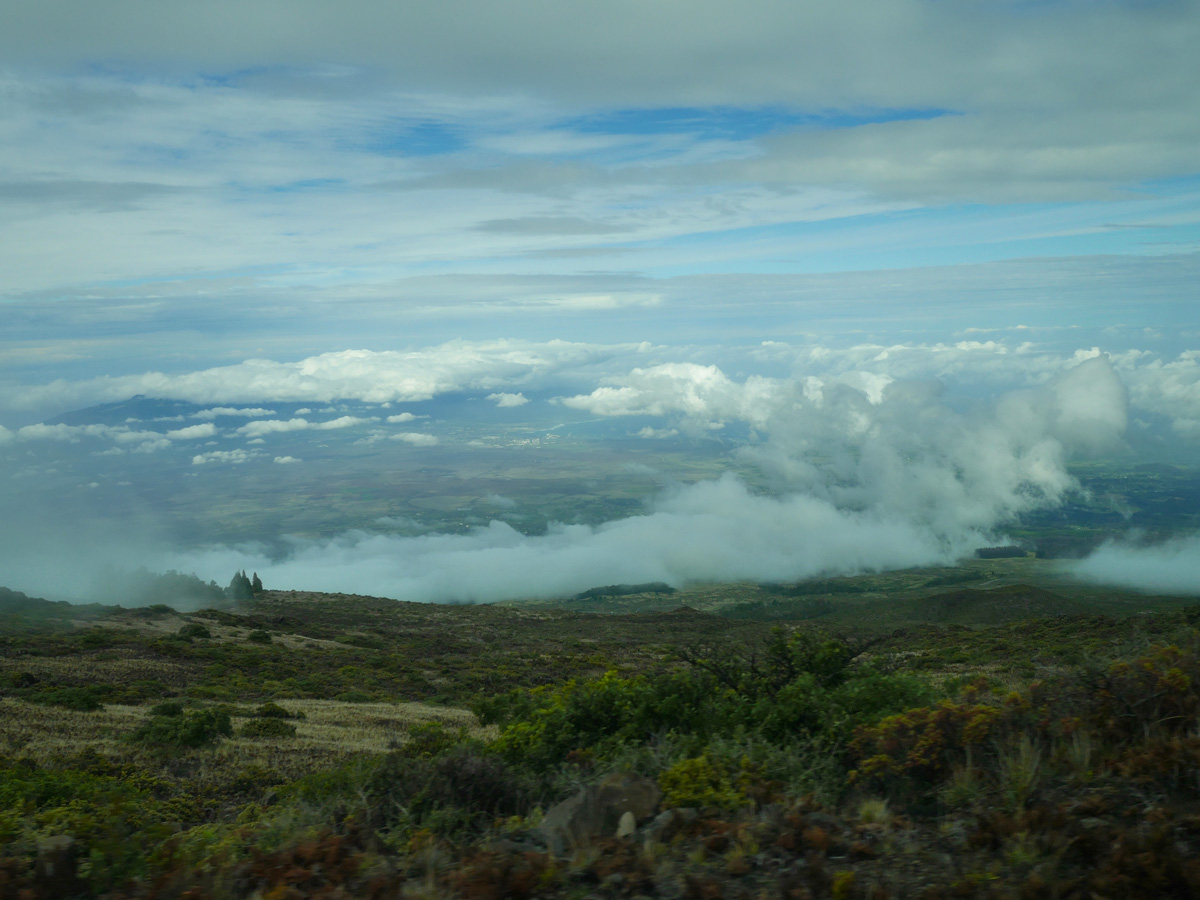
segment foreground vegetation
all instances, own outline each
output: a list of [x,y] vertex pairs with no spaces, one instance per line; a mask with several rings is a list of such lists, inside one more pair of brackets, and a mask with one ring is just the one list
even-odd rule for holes
[[1035,898],[1185,896],[1200,892],[1200,609],[1172,599],[1103,598],[1104,616],[1048,590],[965,574],[908,574],[892,620],[879,627],[879,582],[778,586],[719,605],[726,618],[676,604],[688,594],[646,597],[648,611],[606,615],[545,607],[431,607],[362,598],[265,592],[231,607],[180,614],[164,604],[137,609],[55,604],[0,592],[0,898],[603,897],[1004,897]]

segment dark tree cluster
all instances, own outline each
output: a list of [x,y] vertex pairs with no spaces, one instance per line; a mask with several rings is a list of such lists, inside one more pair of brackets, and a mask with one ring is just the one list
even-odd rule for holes
[[254,573],[252,577],[247,577],[246,572],[243,570],[235,573],[229,585],[225,590],[225,594],[228,599],[235,601],[252,600],[264,591],[262,582],[257,573]]

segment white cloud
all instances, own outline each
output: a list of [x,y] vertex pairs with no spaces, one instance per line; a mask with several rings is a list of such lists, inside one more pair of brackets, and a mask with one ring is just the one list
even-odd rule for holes
[[238,448],[230,451],[213,451],[195,455],[192,459],[192,465],[202,465],[210,463],[219,463],[238,464],[246,462],[255,456],[254,452]]
[[10,395],[0,395],[0,405],[6,401],[14,408],[35,408],[45,405],[74,406],[125,399],[138,395],[200,403],[250,401],[307,401],[327,403],[340,399],[354,399],[369,403],[422,401],[447,392],[511,387],[570,368],[585,367],[622,350],[637,351],[635,346],[614,347],[554,341],[543,342],[502,340],[481,342],[457,341],[411,351],[384,351],[350,350],[327,353],[290,363],[254,358],[238,364],[176,375],[154,372],[128,376],[106,376],[78,382],[57,381],[48,385],[27,387]]
[[298,458],[290,456],[276,456],[274,459],[274,463],[279,464],[293,464],[302,462],[302,460]]
[[596,585],[619,582],[663,581],[678,585],[694,581],[725,581],[747,579],[791,580],[835,572],[865,571],[946,562],[967,547],[951,547],[910,523],[837,509],[826,501],[800,496],[777,499],[754,496],[732,477],[689,487],[661,500],[653,512],[598,526],[556,526],[543,537],[526,537],[499,521],[466,535],[431,535],[408,538],[352,533],[328,542],[297,542],[289,558],[278,561],[221,547],[172,557],[169,564],[203,573],[255,567],[274,586],[371,594],[420,601],[477,601],[569,595]]
[[397,433],[390,436],[391,440],[401,441],[414,446],[433,446],[438,444],[439,440],[436,436],[424,433],[414,432]]
[[403,423],[415,420],[417,418],[414,414],[407,412],[399,414],[391,415],[386,418],[386,422],[390,424],[396,424]]
[[320,422],[311,422],[301,416],[287,420],[261,420],[250,422],[238,428],[237,433],[250,437],[260,437],[267,434],[308,430],[334,430],[351,427],[378,421],[377,417],[365,417],[343,416],[336,419]]
[[211,423],[205,423],[168,431],[165,436],[169,440],[190,440],[215,436],[217,432],[215,425]]
[[250,437],[260,437],[265,434],[282,433],[309,429],[311,425],[307,419],[300,417],[287,420],[260,420],[251,422],[238,428],[237,433]]
[[191,414],[192,418],[213,419],[220,417],[247,417],[256,418],[275,414],[275,410],[263,408],[249,408],[215,407],[196,412]]
[[1072,565],[1070,569],[1074,576],[1093,583],[1115,585],[1152,593],[1187,595],[1200,595],[1200,536],[1193,535],[1148,545],[1108,542],[1087,558]]
[[499,408],[515,408],[526,404],[530,401],[521,393],[514,393],[499,392],[488,395],[487,399],[496,403]]

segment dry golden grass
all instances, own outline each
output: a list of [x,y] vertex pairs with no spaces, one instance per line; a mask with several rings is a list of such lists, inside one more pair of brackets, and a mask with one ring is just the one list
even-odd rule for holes
[[10,673],[27,672],[40,679],[54,681],[61,679],[69,683],[92,684],[127,684],[143,680],[158,680],[176,689],[184,687],[193,676],[196,667],[165,659],[148,656],[138,647],[114,647],[77,656],[22,656],[0,659],[0,676]]
[[434,707],[413,703],[346,703],[324,700],[294,700],[281,703],[288,711],[306,716],[294,721],[297,731],[295,738],[257,739],[236,736],[237,727],[247,719],[234,718],[235,735],[210,748],[172,750],[166,759],[147,748],[123,740],[149,717],[149,706],[110,705],[93,713],[0,698],[0,753],[29,758],[42,765],[69,758],[88,748],[117,763],[133,762],[145,768],[176,772],[200,787],[225,788],[249,770],[269,770],[288,780],[337,765],[359,756],[382,753],[402,743],[412,726],[436,721],[451,729],[464,728],[475,737],[494,737],[495,728],[482,728],[468,710]]

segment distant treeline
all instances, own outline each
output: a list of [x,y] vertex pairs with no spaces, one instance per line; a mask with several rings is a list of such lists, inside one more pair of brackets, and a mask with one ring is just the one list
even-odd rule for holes
[[93,581],[93,596],[106,603],[138,607],[159,603],[196,608],[219,607],[230,601],[249,600],[263,591],[263,585],[256,572],[250,579],[243,570],[235,573],[228,587],[222,587],[214,581],[205,582],[194,574],[170,570],[165,573],[157,573],[140,566],[134,572],[122,571],[111,568],[100,571]]
[[975,558],[982,559],[1022,558],[1028,555],[1026,550],[1016,546],[1008,545],[980,548],[975,550]]
[[579,600],[599,599],[648,593],[661,594],[674,594],[677,590],[664,582],[652,582],[650,583],[609,585],[590,589],[575,595],[574,599]]

